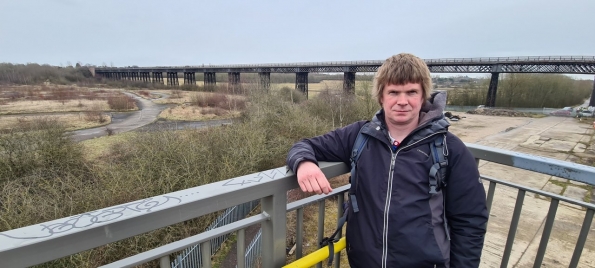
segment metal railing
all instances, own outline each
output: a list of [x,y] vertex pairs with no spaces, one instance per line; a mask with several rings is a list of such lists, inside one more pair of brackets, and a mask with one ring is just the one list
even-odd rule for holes
[[[244,203],[227,209],[220,215],[217,218],[213,223],[206,228],[206,231],[214,229],[245,218],[258,204],[258,199],[250,202]],[[198,244],[186,249],[174,259],[171,263],[172,268],[195,268],[201,267],[202,261],[201,249],[200,244]],[[221,246],[227,239],[231,233],[227,233],[210,241],[211,247],[210,252],[213,254],[217,252]]]
[[[349,185],[336,188],[331,195],[316,195],[286,205],[287,191],[298,187],[294,175],[283,167],[184,190],[48,222],[7,231],[0,233],[0,258],[3,267],[23,267],[39,264],[177,223],[257,199],[261,199],[261,213],[109,264],[102,267],[131,267],[158,259],[163,267],[170,267],[169,255],[196,244],[200,244],[204,262],[201,267],[211,267],[211,239],[237,231],[239,241],[244,239],[244,228],[259,223],[262,228],[261,250],[268,253],[260,256],[262,267],[279,267],[286,263],[286,212],[295,210],[297,215],[296,238],[296,258],[303,256],[303,209],[307,204],[319,203],[318,240],[321,241],[325,218],[324,207],[325,198],[336,198],[342,212],[343,196]],[[537,268],[543,259],[559,202],[566,202],[583,207],[586,211],[569,267],[577,267],[587,238],[595,209],[595,205],[489,177],[481,176],[490,182],[487,198],[488,207],[491,211],[497,183],[516,188],[518,193],[505,248],[502,254],[502,267],[506,267],[509,261],[526,191],[552,198],[535,262]],[[578,164],[553,159],[497,149],[474,144],[466,144],[478,161],[483,160],[595,185],[595,168]],[[349,172],[349,168],[344,163],[328,163],[320,162],[320,166],[325,175],[330,178]],[[238,256],[245,256],[244,243],[238,243]],[[238,267],[247,266],[245,259],[239,258]],[[338,256],[334,265],[339,266]]]
[[[244,256],[244,264],[241,264],[235,266],[237,267],[247,267],[249,268],[256,267],[260,256],[262,247],[261,246],[262,229],[259,229],[259,230],[254,238],[249,245]],[[240,260],[238,260],[239,264]]]

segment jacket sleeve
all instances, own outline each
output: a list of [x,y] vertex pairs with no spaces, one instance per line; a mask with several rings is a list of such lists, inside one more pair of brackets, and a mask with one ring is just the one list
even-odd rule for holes
[[288,153],[286,161],[287,167],[296,173],[298,165],[303,161],[310,161],[318,165],[318,161],[339,162],[343,162],[349,164],[349,159],[352,147],[360,128],[364,125],[365,121],[360,121],[338,129],[334,130],[322,135],[307,139],[304,139],[294,144]]
[[450,267],[479,267],[488,217],[486,205],[486,197],[484,188],[479,176],[478,168],[474,157],[462,141],[456,136],[449,134],[447,138],[447,144],[449,152],[449,172],[447,180],[448,184],[445,189],[446,195],[446,215],[450,230],[451,238]]

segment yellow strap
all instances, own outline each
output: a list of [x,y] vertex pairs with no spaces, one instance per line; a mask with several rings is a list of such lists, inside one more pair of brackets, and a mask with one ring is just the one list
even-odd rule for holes
[[[326,246],[301,258],[283,267],[284,268],[299,268],[312,267],[318,263],[323,261],[329,257],[329,251],[328,246]],[[344,236],[338,242],[334,243],[334,252],[337,253],[344,249],[346,246],[346,241]]]

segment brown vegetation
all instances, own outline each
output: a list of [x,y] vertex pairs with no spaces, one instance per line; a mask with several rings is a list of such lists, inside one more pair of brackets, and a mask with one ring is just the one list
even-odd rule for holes
[[118,91],[112,90],[93,90],[88,88],[68,86],[59,86],[55,85],[51,86],[42,85],[40,86],[0,86],[0,114],[36,113],[37,112],[56,112],[89,111],[124,110],[137,109],[133,99]]

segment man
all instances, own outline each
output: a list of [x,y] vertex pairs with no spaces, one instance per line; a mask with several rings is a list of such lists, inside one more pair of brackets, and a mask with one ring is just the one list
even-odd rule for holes
[[[287,164],[297,175],[298,182],[303,191],[328,194],[332,190],[328,181],[317,165],[318,161],[343,162],[349,164],[354,143],[360,129],[368,138],[357,162],[357,173],[350,183],[359,209],[354,209],[355,200],[351,197],[348,212],[346,237],[348,259],[352,267],[478,267],[486,231],[487,213],[485,202],[485,193],[474,157],[459,138],[447,131],[449,124],[442,113],[446,103],[446,93],[431,93],[431,79],[429,69],[423,60],[410,54],[398,54],[386,60],[375,75],[374,88],[381,108],[370,122],[361,121],[310,139],[305,139],[295,144],[288,153]],[[433,164],[431,143],[439,139],[444,142],[442,153],[447,160],[445,185],[441,185],[436,191],[432,191],[429,172]]]

